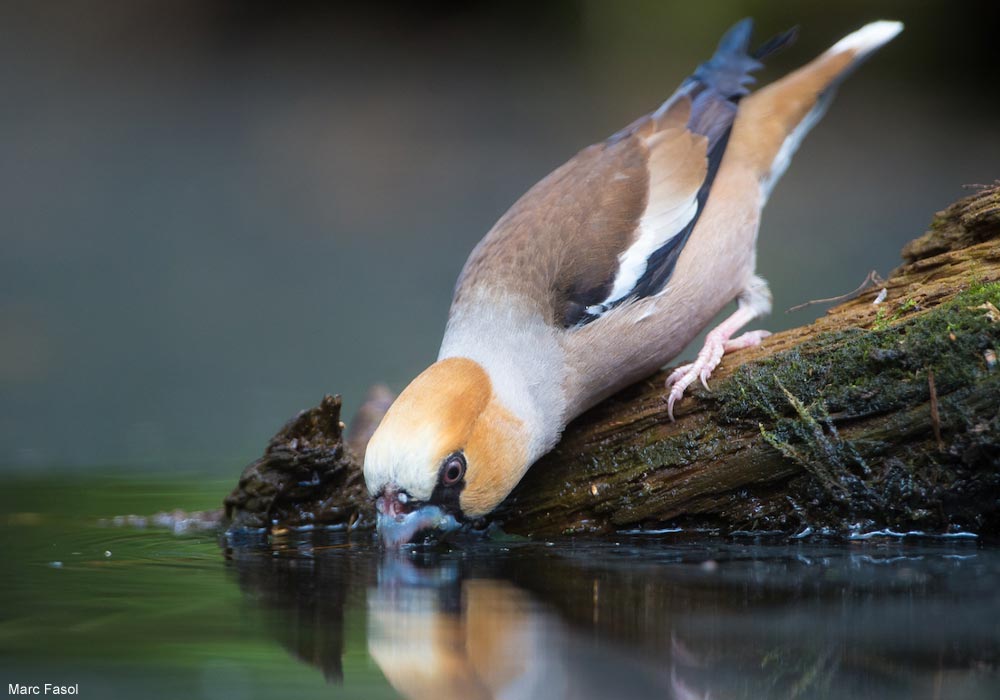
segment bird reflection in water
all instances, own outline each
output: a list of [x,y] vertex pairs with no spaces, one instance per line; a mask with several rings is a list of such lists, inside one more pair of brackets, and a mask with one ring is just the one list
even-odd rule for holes
[[407,698],[605,698],[626,696],[696,698],[678,681],[671,663],[644,663],[640,657],[600,644],[596,638],[566,624],[559,615],[527,592],[506,580],[462,578],[454,561],[435,569],[421,569],[402,557],[383,564],[378,585],[368,591],[368,650],[391,684]]
[[[444,553],[404,551],[387,556],[368,541],[355,543],[318,533],[297,539],[272,538],[271,542],[230,542],[228,556],[241,589],[268,622],[274,636],[297,657],[350,688],[357,679],[343,678],[342,656],[366,651],[396,692],[407,698],[678,698],[859,697],[997,697],[1000,641],[994,620],[1000,619],[1000,602],[992,592],[1000,579],[1000,557],[972,546],[796,545],[706,541],[638,542],[486,544]],[[349,621],[365,615],[363,629]]]

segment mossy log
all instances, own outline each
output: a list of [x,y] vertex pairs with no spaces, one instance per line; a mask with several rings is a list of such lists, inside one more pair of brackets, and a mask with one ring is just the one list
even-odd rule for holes
[[[663,372],[623,391],[572,422],[556,449],[537,463],[492,518],[508,532],[538,536],[674,527],[787,532],[826,531],[835,533],[882,528],[943,532],[1000,533],[1000,368],[996,367],[1000,338],[1000,194],[998,185],[961,200],[936,216],[929,231],[903,249],[904,263],[883,281],[806,326],[772,335],[761,347],[727,355],[713,377],[713,391],[696,390],[676,407],[677,422],[667,418]],[[327,397],[321,406],[301,414],[275,436],[263,457],[248,468],[225,505],[235,526],[290,527],[313,523],[370,530],[373,516],[358,465],[365,430],[345,449],[339,399]]]

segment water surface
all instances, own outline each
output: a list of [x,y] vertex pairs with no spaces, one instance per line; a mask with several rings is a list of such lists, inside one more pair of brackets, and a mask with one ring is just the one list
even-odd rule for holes
[[230,484],[185,478],[107,476],[87,480],[53,477],[7,480],[0,502],[5,573],[0,582],[0,680],[4,683],[79,683],[80,697],[513,698],[1000,698],[1000,549],[978,541],[882,538],[854,542],[714,537],[706,533],[666,533],[596,541],[488,542],[443,552],[409,552],[388,559],[365,537],[318,533],[234,537],[115,526],[101,519],[118,514],[214,506]]

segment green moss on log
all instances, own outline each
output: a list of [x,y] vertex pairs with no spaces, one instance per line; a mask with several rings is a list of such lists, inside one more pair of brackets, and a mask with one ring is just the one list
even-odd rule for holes
[[[564,534],[628,527],[673,525],[755,530],[825,529],[840,532],[853,528],[888,527],[942,531],[952,528],[996,528],[1000,490],[997,408],[1000,404],[1000,371],[990,365],[990,354],[1000,347],[1000,322],[988,305],[1000,306],[1000,283],[973,283],[951,301],[926,311],[906,302],[899,304],[900,316],[878,330],[856,328],[824,333],[792,349],[740,366],[711,392],[698,391],[697,398],[710,405],[713,421],[664,439],[655,430],[635,433],[640,442],[597,447],[585,463],[573,465],[580,473],[553,493],[524,501],[562,504],[543,511],[546,518],[569,519],[558,531]],[[542,512],[516,505],[507,526],[537,534],[555,534],[542,523]],[[947,449],[938,450],[931,413],[931,375],[936,388],[939,424]],[[525,488],[540,487],[540,480],[565,478],[566,467],[546,471],[546,459]],[[743,500],[743,507],[730,508],[725,518],[717,517],[728,492]],[[613,503],[596,497],[611,490],[623,492]],[[745,436],[755,431],[760,442],[745,449]],[[755,460],[771,468],[770,475],[754,468]],[[708,456],[715,469],[696,469]],[[963,492],[966,505],[960,508],[953,494]],[[786,482],[775,498],[773,484]],[[589,480],[591,494],[579,485]],[[586,506],[589,494],[597,504]]]
[[929,399],[928,372],[933,370],[938,391],[945,394],[980,380],[990,370],[986,357],[987,350],[997,350],[1000,325],[982,306],[987,303],[1000,304],[1000,284],[993,283],[970,288],[952,301],[923,313],[915,313],[879,330],[851,329],[835,333],[826,333],[792,350],[739,367],[727,381],[705,397],[717,403],[719,421],[727,423],[798,418],[787,394],[808,405],[821,402],[839,422],[888,413]]

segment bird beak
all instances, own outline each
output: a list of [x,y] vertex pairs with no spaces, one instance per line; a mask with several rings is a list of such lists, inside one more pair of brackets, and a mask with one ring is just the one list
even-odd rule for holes
[[377,526],[383,545],[388,549],[396,549],[414,540],[419,533],[431,533],[442,536],[458,529],[460,525],[453,515],[447,514],[438,506],[426,505],[418,509],[405,514],[394,516],[379,513],[378,517]]
[[376,500],[377,518],[377,528],[384,547],[388,549],[399,549],[402,545],[412,542],[421,534],[432,534],[441,537],[459,528],[460,524],[453,515],[447,513],[436,505],[424,505],[412,510],[407,509],[405,504],[401,503],[396,492],[389,491],[384,493]]

